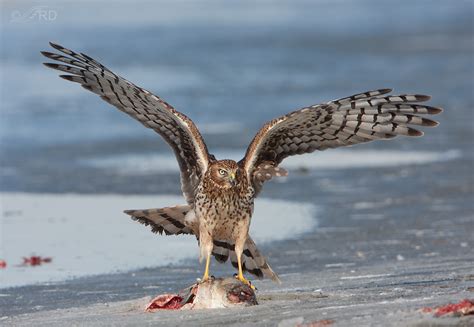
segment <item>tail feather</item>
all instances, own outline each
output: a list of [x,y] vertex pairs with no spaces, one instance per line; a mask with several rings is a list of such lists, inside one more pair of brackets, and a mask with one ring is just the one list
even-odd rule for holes
[[166,235],[195,234],[193,230],[186,224],[185,219],[186,214],[190,211],[190,205],[181,205],[177,206],[157,209],[129,210],[123,211],[132,217],[132,219],[152,228],[152,232],[161,234],[165,233]]
[[[267,262],[265,257],[260,252],[251,237],[249,236],[244,246],[244,250],[242,256],[242,269],[259,278],[269,278],[276,282],[280,283],[280,279]],[[215,240],[212,254],[218,262],[224,263],[230,258],[232,265],[236,268],[238,268],[238,263],[236,254],[234,248],[235,245],[231,242],[219,240]]]

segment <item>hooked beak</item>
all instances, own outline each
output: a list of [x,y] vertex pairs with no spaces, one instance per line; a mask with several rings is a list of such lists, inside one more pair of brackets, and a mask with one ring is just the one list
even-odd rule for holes
[[229,174],[229,180],[232,186],[236,186],[237,185],[236,176],[234,172],[233,172]]

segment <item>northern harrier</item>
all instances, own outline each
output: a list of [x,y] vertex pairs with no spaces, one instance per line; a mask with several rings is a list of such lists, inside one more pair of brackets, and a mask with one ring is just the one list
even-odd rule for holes
[[203,280],[208,280],[211,254],[220,262],[226,262],[229,257],[234,267],[238,268],[238,279],[249,284],[242,272],[246,271],[258,277],[268,277],[276,281],[280,281],[258,249],[248,233],[255,199],[261,190],[264,183],[274,177],[286,176],[287,172],[278,166],[286,157],[381,139],[389,139],[399,135],[420,136],[424,134],[410,126],[436,126],[438,122],[418,116],[441,113],[442,109],[415,103],[426,101],[431,97],[424,95],[387,95],[392,89],[381,89],[362,93],[321,104],[306,107],[275,119],[263,125],[250,144],[243,159],[238,162],[231,160],[217,160],[208,150],[202,136],[193,122],[159,97],[119,76],[89,56],[69,50],[59,45],[50,43],[52,47],[64,54],[41,52],[44,56],[62,63],[44,63],[48,67],[68,73],[59,77],[81,84],[84,88],[97,94],[103,99],[162,136],[173,149],[181,171],[181,189],[188,204],[158,209],[124,211],[145,225],[151,225],[153,232],[172,234],[192,234],[197,237],[200,248],[200,259],[207,258]]

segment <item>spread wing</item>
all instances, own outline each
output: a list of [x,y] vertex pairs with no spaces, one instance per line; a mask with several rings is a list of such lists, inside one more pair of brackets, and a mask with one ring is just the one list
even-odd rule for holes
[[181,181],[183,193],[188,203],[192,204],[194,200],[194,192],[201,176],[207,169],[208,164],[212,157],[209,153],[202,137],[194,123],[186,116],[176,110],[170,105],[157,96],[117,75],[101,64],[87,55],[76,53],[57,44],[50,43],[51,46],[66,55],[42,51],[43,55],[61,63],[44,63],[47,67],[68,73],[67,75],[59,75],[64,79],[81,84],[84,88],[98,95],[103,99],[162,136],[174,151],[181,170]]
[[424,134],[411,126],[437,126],[437,122],[420,116],[440,113],[442,109],[415,103],[429,100],[430,96],[422,95],[386,95],[392,89],[382,89],[362,93],[321,104],[308,107],[295,111],[266,123],[260,130],[249,145],[245,156],[240,162],[252,180],[257,192],[261,189],[263,182],[274,176],[278,176],[278,170],[271,174],[262,169],[275,169],[286,158],[293,155],[308,153],[315,151],[367,142],[380,139],[389,139],[399,135],[414,136],[420,136]]

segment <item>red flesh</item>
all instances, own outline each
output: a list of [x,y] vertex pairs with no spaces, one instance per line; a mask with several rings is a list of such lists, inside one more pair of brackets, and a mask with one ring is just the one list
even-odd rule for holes
[[474,314],[474,301],[467,299],[465,299],[455,304],[448,304],[444,306],[439,307],[436,309],[435,316],[439,317],[448,314],[456,314],[463,315]]
[[430,313],[434,312],[434,317],[439,317],[450,314],[459,316],[466,315],[470,315],[474,314],[474,300],[464,299],[459,302],[454,304],[450,303],[446,305],[434,308],[427,307],[420,309],[424,313]]
[[181,303],[183,299],[182,297],[176,294],[165,294],[157,297],[152,300],[147,306],[145,310],[147,312],[152,312],[156,310],[164,309],[169,310],[175,310],[180,309],[182,305]]

